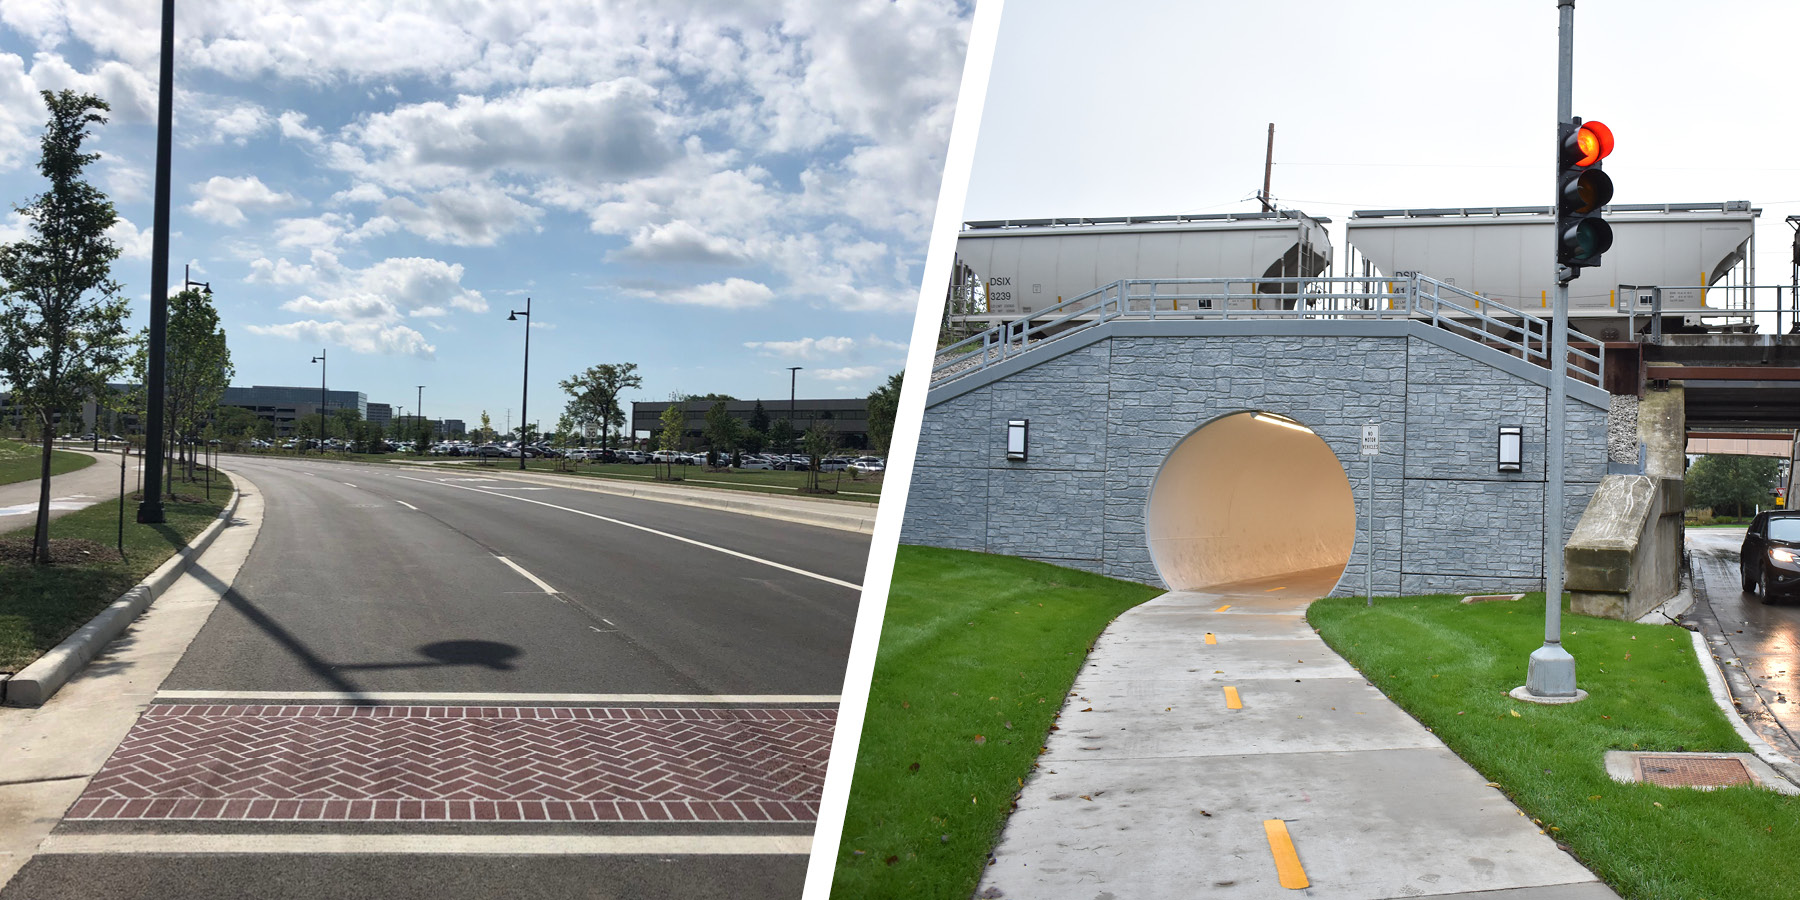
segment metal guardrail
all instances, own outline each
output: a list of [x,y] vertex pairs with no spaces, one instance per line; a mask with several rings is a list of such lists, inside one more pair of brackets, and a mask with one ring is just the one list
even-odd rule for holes
[[[931,371],[934,386],[1016,357],[1041,345],[1123,317],[1135,320],[1418,320],[1549,368],[1550,321],[1423,275],[1415,274],[1394,278],[1340,277],[1327,278],[1271,277],[1118,280],[1047,308],[991,328],[939,350]],[[1567,376],[1598,386],[1604,369],[1604,345],[1596,345],[1594,353],[1571,345],[1565,367]]]

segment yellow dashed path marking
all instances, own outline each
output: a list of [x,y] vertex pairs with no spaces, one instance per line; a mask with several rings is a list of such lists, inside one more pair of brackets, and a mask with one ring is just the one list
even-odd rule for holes
[[1217,643],[1216,636],[1212,633],[1206,633],[1203,641],[1207,644],[1212,645]]
[[1242,703],[1237,688],[1233,686],[1226,686],[1223,689],[1228,709],[1242,709]]
[[1278,819],[1264,820],[1265,830],[1277,871],[1279,882],[1282,887],[1292,889],[1301,889],[1309,887],[1310,883],[1298,858],[1297,852],[1285,822]]
[[1218,608],[1215,612],[1222,612],[1228,610],[1231,606],[1228,604]]

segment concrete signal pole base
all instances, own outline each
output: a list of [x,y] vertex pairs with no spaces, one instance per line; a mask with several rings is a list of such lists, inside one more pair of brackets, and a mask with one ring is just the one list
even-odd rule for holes
[[1555,705],[1579,702],[1589,695],[1576,687],[1575,660],[1560,644],[1547,643],[1530,655],[1526,685],[1513,689],[1509,694],[1516,699],[1534,703]]

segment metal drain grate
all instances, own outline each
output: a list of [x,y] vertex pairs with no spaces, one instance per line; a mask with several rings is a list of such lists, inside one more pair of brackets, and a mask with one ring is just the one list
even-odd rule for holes
[[1666,787],[1716,787],[1754,784],[1742,761],[1731,758],[1705,758],[1670,756],[1639,756],[1637,762],[1639,779],[1644,782]]

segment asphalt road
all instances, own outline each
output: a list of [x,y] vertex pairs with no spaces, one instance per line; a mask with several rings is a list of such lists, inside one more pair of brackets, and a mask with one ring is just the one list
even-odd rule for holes
[[[756,561],[763,560],[854,584],[862,580],[868,535],[591,492],[519,484],[462,473],[420,472],[388,466],[270,460],[235,460],[265,492],[267,511],[261,535],[233,590],[163,687],[167,689],[287,691],[507,691],[600,693],[837,694],[841,688],[858,595],[855,589]],[[675,535],[757,558],[743,558],[664,536]],[[552,596],[500,556],[556,591]]]
[[[242,570],[160,690],[192,693],[153,704],[53,834],[52,841],[88,849],[39,852],[0,893],[0,898],[191,897],[799,897],[807,857],[792,844],[810,834],[830,722],[800,721],[841,691],[869,535],[599,493],[381,465],[232,459],[264,495],[264,522]],[[306,799],[270,812],[229,812],[158,797],[423,797],[381,808]],[[395,692],[453,696],[389,719],[337,718],[362,697]],[[552,701],[518,696],[543,692],[596,698]],[[323,851],[308,849],[314,837],[349,839]],[[501,842],[475,852],[447,841]],[[537,706],[571,705],[575,721]],[[521,821],[595,815],[598,821]],[[503,716],[457,708],[499,707]]]
[[1795,681],[1800,672],[1800,601],[1790,600],[1767,604],[1760,595],[1742,591],[1738,567],[1739,551],[1746,529],[1740,528],[1688,528],[1686,541],[1696,584],[1696,607],[1685,617],[1696,622],[1719,658],[1724,662],[1727,679],[1747,723],[1776,749],[1800,764],[1800,686]]

